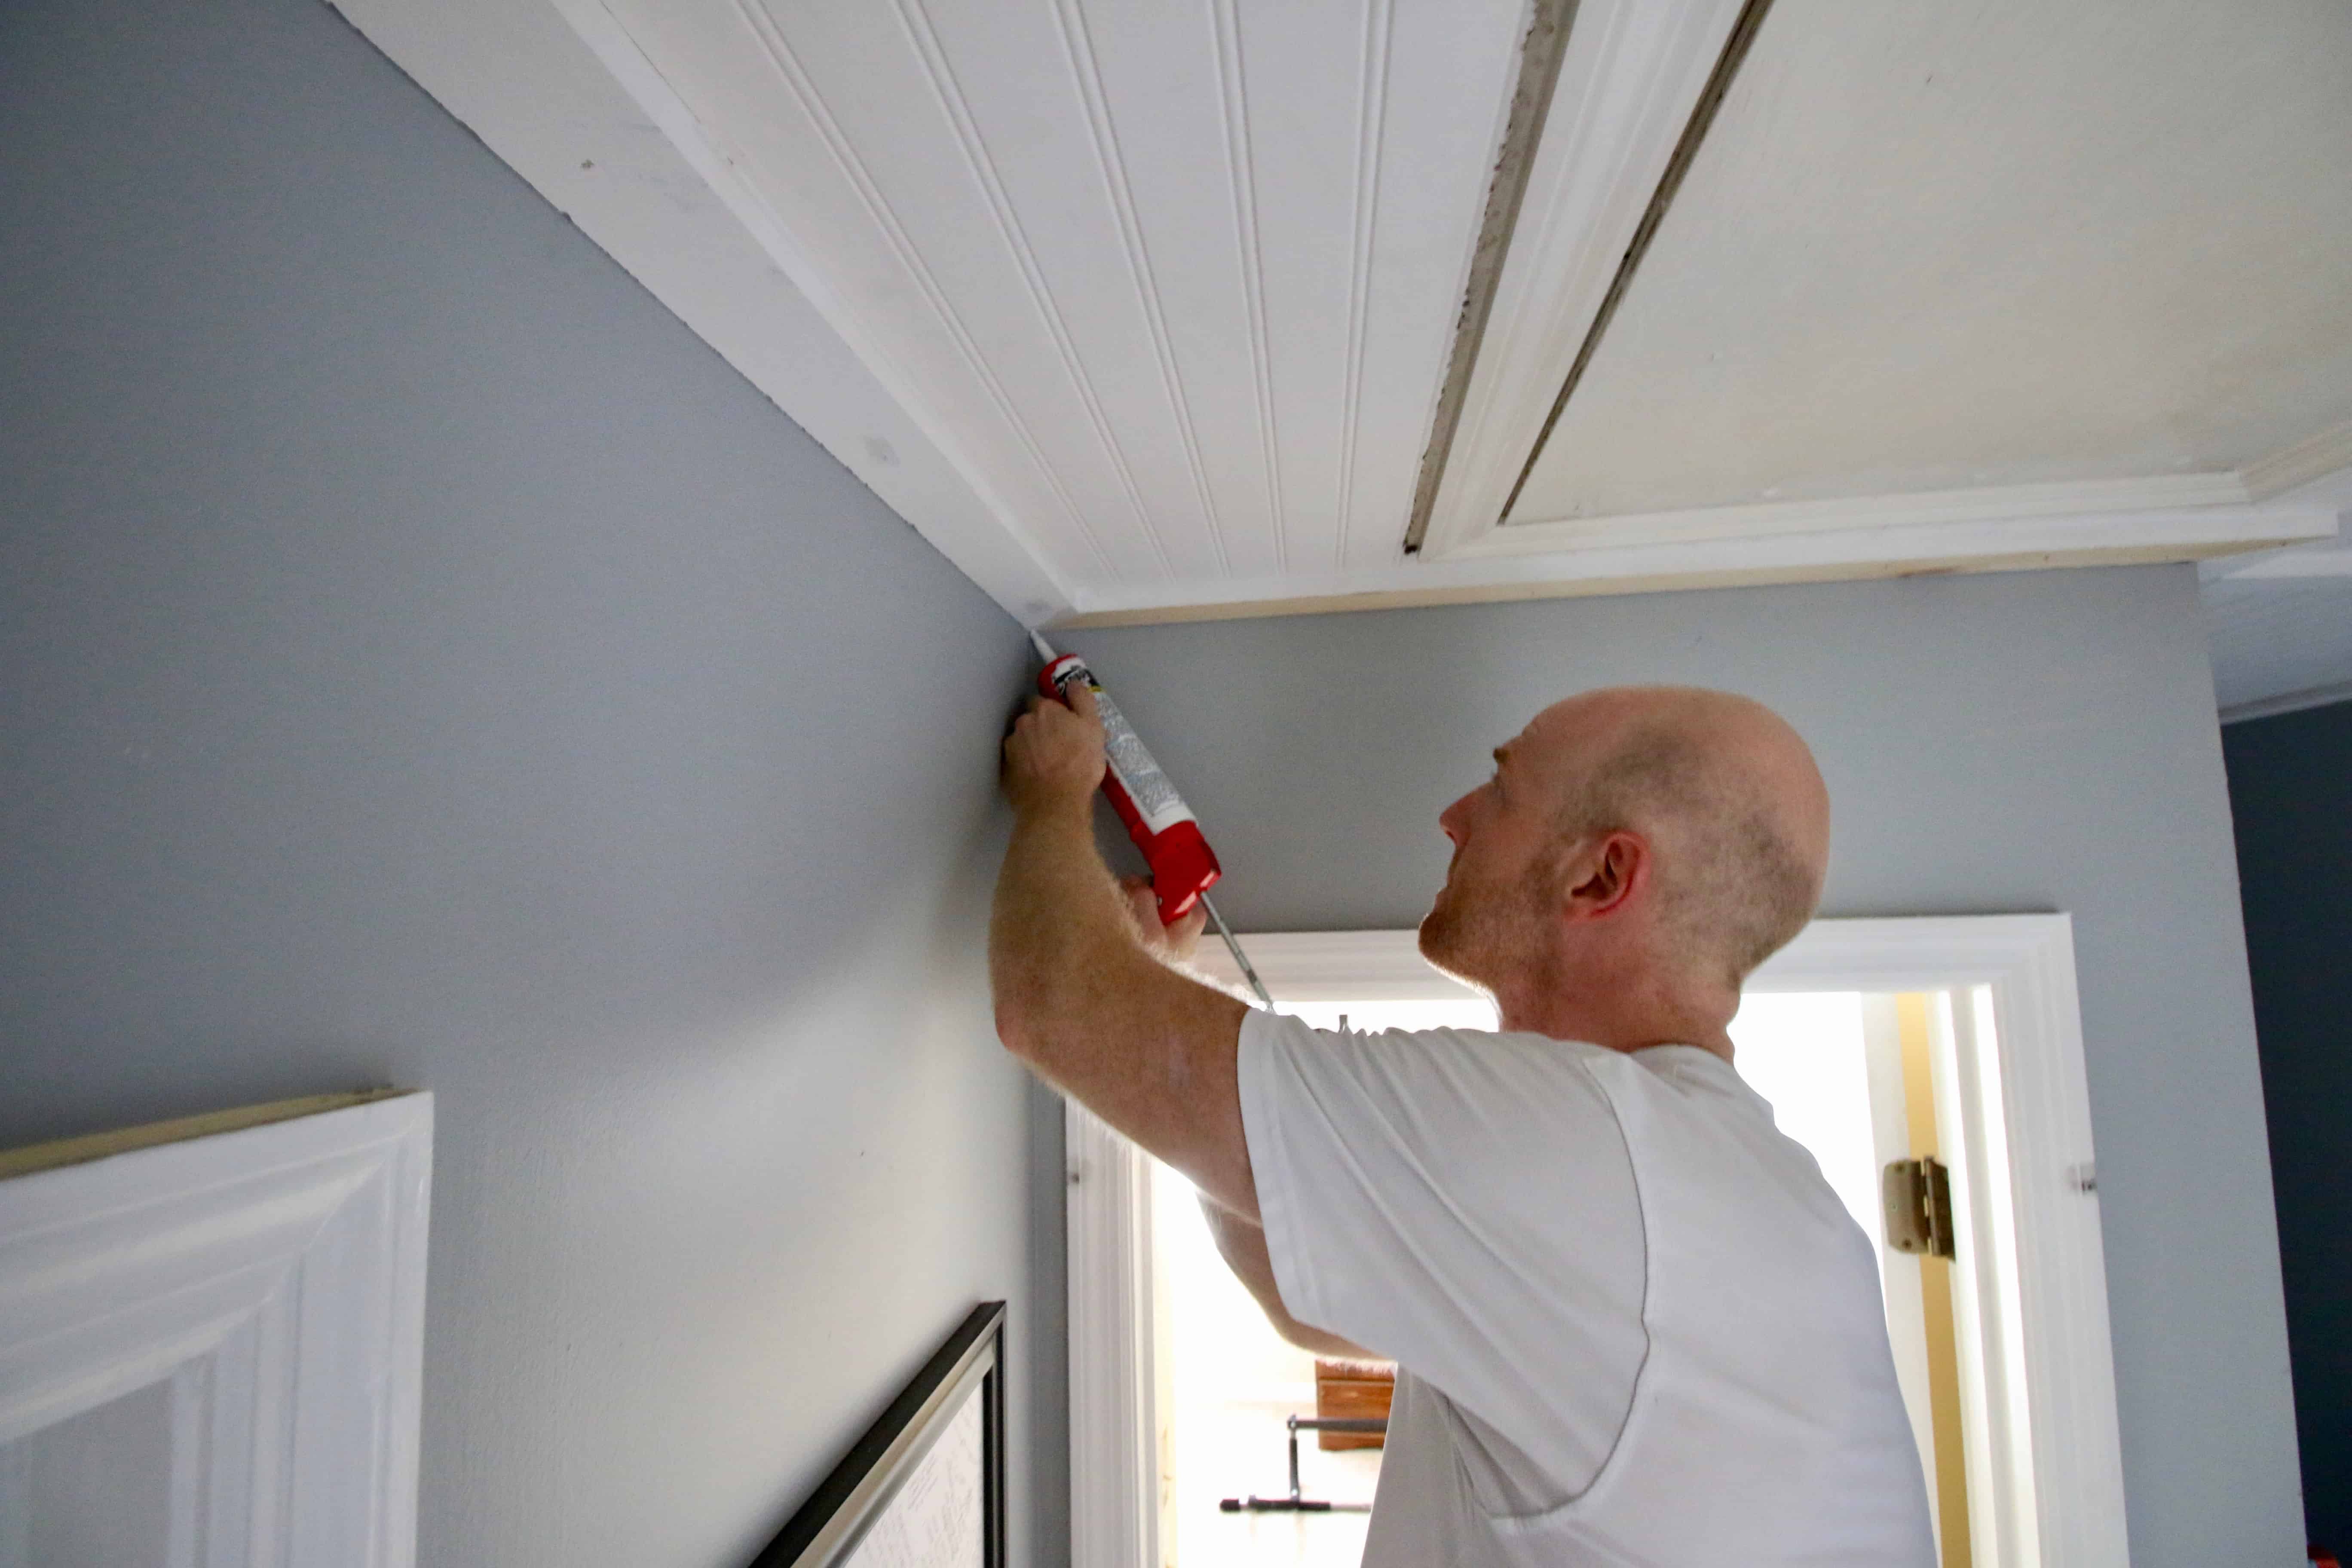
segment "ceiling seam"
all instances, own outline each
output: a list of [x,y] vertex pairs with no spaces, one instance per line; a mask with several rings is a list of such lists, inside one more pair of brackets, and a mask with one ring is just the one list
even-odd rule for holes
[[1402,547],[1405,555],[1418,554],[1424,540],[1532,169],[1577,9],[1577,0],[1532,0],[1508,114],[1496,159],[1479,232],[1473,247],[1463,299],[1418,475]]
[[894,10],[920,62],[934,94],[950,121],[969,171],[983,191],[999,236],[1013,257],[1033,306],[1040,315],[1136,519],[1162,572],[1173,574],[1172,562],[1086,368],[972,114],[922,0],[894,0]]
[[837,169],[847,178],[902,266],[916,281],[926,300],[1003,418],[1011,427],[1104,573],[1115,581],[1123,576],[1027,424],[915,247],[870,173],[866,169],[775,22],[758,0],[734,0],[736,9],[748,24],[780,81],[817,128]]
[[1372,241],[1376,226],[1394,0],[1372,0],[1366,9],[1359,87],[1353,247],[1351,257],[1348,354],[1343,381],[1341,443],[1333,558],[1334,568],[1345,567],[1352,527],[1365,341],[1369,327],[1369,289]]
[[1658,230],[1771,5],[1772,0],[1745,0],[1653,195],[1520,470],[1495,520],[1497,527],[1506,522],[1608,328],[1650,244]]
[[1230,558],[1189,401],[1183,388],[1145,237],[1142,232],[1091,37],[1075,0],[1056,0],[1056,25],[1088,114],[1092,149],[1118,221],[1129,272],[1151,338],[1154,352],[1213,549],[1221,571],[1231,572]]
[[1287,531],[1278,444],[1278,419],[1273,401],[1261,255],[1257,233],[1254,175],[1245,97],[1246,86],[1234,0],[1210,0],[1230,185],[1234,205],[1239,260],[1244,293],[1263,462],[1276,571],[1288,569]]

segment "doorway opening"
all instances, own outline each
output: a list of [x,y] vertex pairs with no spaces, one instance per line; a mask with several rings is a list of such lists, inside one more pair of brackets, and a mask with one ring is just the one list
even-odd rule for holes
[[[1753,979],[1733,1029],[1737,1068],[1773,1107],[1776,1123],[1808,1149],[1877,1251],[1890,1339],[1947,1568],[2038,1568],[2045,1562],[2127,1564],[2105,1290],[2069,926],[2063,915],[1818,922]],[[1074,1107],[1070,1124],[1072,1428],[1100,1439],[1073,1452],[1073,1542],[1093,1562],[1194,1568],[1213,1563],[1317,1564],[1360,1556],[1363,1514],[1224,1511],[1223,1500],[1285,1493],[1286,1419],[1325,1408],[1313,1356],[1284,1346],[1216,1256],[1185,1185]],[[1491,1005],[1422,963],[1411,931],[1288,934],[1245,939],[1281,1009],[1321,1028],[1492,1027]],[[1298,1495],[1336,1503],[1369,1501],[1378,1458],[1327,1450],[1302,1433]]]

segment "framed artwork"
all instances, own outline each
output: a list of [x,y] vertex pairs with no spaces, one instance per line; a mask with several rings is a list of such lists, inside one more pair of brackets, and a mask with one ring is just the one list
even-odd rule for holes
[[1004,1568],[1005,1437],[1003,1342],[1005,1303],[997,1300],[978,1305],[756,1559],[751,1568]]

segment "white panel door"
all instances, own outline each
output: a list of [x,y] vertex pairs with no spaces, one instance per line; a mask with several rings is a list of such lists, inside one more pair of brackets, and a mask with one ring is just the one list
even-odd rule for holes
[[415,1505],[432,1099],[416,1092],[192,1137],[219,1119],[0,1157],[0,1171],[43,1166],[0,1183],[0,1568],[404,1568],[415,1561]]

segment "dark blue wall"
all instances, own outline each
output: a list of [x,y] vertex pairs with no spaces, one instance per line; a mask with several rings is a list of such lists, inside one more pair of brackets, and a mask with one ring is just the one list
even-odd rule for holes
[[732,1568],[764,1539],[976,1299],[1011,1297],[1017,1558],[1051,1563],[1063,1549],[1059,1113],[994,1045],[985,994],[982,921],[1002,831],[995,744],[1029,660],[1020,628],[318,0],[28,0],[0,11],[0,1145],[280,1097],[384,1082],[433,1089],[439,1105],[425,1388],[421,1562],[445,1568]]
[[2352,1553],[2352,1184],[2346,1172],[2352,1143],[2352,702],[2228,725],[2222,735],[2234,814],[2243,909],[2270,1132],[2307,1520],[2313,1541]]

